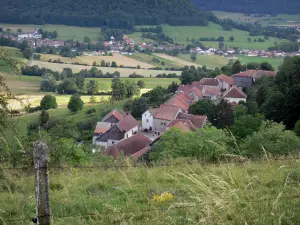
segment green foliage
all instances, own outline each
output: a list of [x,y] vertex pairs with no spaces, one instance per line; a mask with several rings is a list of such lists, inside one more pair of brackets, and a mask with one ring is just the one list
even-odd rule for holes
[[81,99],[80,96],[81,95],[75,94],[73,95],[72,95],[69,102],[67,108],[68,106],[68,109],[72,112],[76,112],[82,110],[84,103]]
[[235,137],[242,139],[247,138],[245,137],[250,136],[255,132],[256,132],[260,129],[262,122],[265,119],[263,115],[259,114],[255,114],[257,115],[244,115],[237,118],[235,118],[233,126],[230,129]]
[[207,100],[200,100],[195,103],[196,104],[191,105],[189,109],[189,113],[193,114],[194,115],[205,115],[207,116],[209,121],[213,121],[215,117],[215,105],[211,102],[213,101]]
[[124,104],[123,109],[126,113],[126,111],[131,112],[132,110],[133,99],[131,99],[127,100]]
[[97,81],[93,80],[89,80],[86,86],[87,90],[87,93],[91,95],[93,95],[99,92],[100,88],[100,84]]
[[178,89],[179,85],[174,81],[172,81],[172,82],[167,88],[168,92],[173,93],[175,93]]
[[230,70],[232,70],[232,74],[236,74],[241,72],[244,71],[244,67],[243,66],[239,60],[238,60],[232,65],[232,69]]
[[140,87],[133,81],[127,80],[124,82],[126,89],[126,98],[130,98],[134,96],[139,96],[140,94]]
[[92,116],[96,111],[96,109],[94,108],[88,108],[90,109],[86,110],[86,115],[88,116]]
[[212,126],[206,126],[199,132],[183,132],[175,128],[173,128],[167,132],[161,137],[160,141],[156,143],[153,149],[150,154],[150,158],[157,160],[173,158],[184,157],[200,158],[205,161],[216,161],[220,158],[222,154],[228,153],[227,137],[225,132]]
[[275,122],[280,122],[283,120],[284,116],[285,97],[284,96],[281,92],[277,91],[272,91],[268,96],[265,103],[261,106],[261,111],[263,112],[267,119],[277,121]]
[[149,107],[147,98],[145,98],[141,97],[141,98],[134,99],[132,103],[132,106],[131,113],[134,117],[139,118],[142,116],[142,115]]
[[192,54],[191,57],[191,59],[194,63],[197,59],[197,58],[196,54]]
[[29,47],[25,48],[25,50],[23,52],[23,56],[28,59],[31,59],[33,55],[33,52],[31,48]]
[[76,86],[76,81],[73,79],[66,79],[58,86],[57,90],[59,94],[73,94],[77,93],[78,89],[77,84]]
[[49,113],[45,110],[43,109],[41,113],[39,118],[40,120],[40,125],[43,126],[47,124],[49,120]]
[[248,156],[257,158],[262,156],[266,153],[269,153],[275,156],[284,155],[290,154],[295,152],[299,149],[300,145],[300,139],[296,136],[294,132],[285,130],[285,126],[283,124],[279,124],[275,122],[269,121],[265,121],[267,122],[263,122],[260,128],[257,132],[254,132],[252,136],[248,136],[242,144],[241,142],[241,148],[244,154]]
[[137,83],[137,84],[141,89],[144,88],[145,88],[145,82],[141,80],[140,79]]
[[266,62],[262,62],[260,65],[260,68],[261,70],[274,71],[274,69],[272,65],[270,63]]
[[248,63],[246,66],[248,70],[256,70],[260,68],[260,64],[256,62],[250,62],[252,63]]
[[238,118],[247,114],[248,112],[248,108],[243,104],[238,104],[240,105],[236,105],[234,108],[234,114],[235,118]]
[[56,83],[55,79],[52,74],[44,74],[43,76],[43,80],[40,81],[40,89],[41,91],[50,92],[55,92],[57,87],[56,88]]
[[233,125],[234,117],[234,111],[232,106],[231,103],[227,102],[226,100],[222,99],[219,104],[215,107],[214,118],[211,122],[215,126],[222,129],[227,127],[231,127]]
[[118,78],[114,78],[112,81],[111,87],[112,91],[112,99],[116,101],[125,99],[126,97],[127,92],[125,83],[123,82]]
[[300,78],[298,70],[299,72],[300,70],[300,57],[298,56],[294,56],[296,57],[292,57],[285,60],[277,74],[276,79],[276,83],[284,90],[288,89],[287,88],[292,86],[296,84],[300,84]]
[[41,108],[45,110],[52,109],[58,108],[57,107],[56,97],[51,95],[45,95],[41,101],[40,104]]
[[299,119],[296,123],[294,130],[296,135],[300,137],[300,121]]

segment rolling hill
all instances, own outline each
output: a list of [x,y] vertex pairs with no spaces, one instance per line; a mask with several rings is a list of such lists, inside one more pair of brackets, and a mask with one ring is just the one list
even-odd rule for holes
[[95,27],[105,26],[113,28],[122,28],[129,29],[136,25],[153,25],[166,23],[172,25],[206,25],[209,20],[215,20],[216,18],[212,13],[202,12],[189,0],[145,0],[141,1],[137,0],[89,0],[85,1],[75,0],[65,0],[61,1],[57,0],[50,1],[44,0],[27,0],[26,3],[21,0],[1,0],[0,17],[0,22],[8,23],[35,24],[58,24],[82,26]]

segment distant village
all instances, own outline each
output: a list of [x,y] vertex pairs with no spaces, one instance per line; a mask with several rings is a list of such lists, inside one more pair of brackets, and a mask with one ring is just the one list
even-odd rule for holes
[[104,154],[110,155],[116,158],[123,154],[138,159],[150,151],[153,144],[158,141],[163,133],[174,127],[184,132],[194,132],[204,127],[209,122],[206,115],[193,115],[188,112],[190,106],[203,98],[211,101],[215,104],[219,104],[223,100],[229,102],[234,107],[240,103],[247,101],[247,95],[243,92],[242,88],[249,88],[253,85],[254,81],[263,77],[275,77],[276,73],[272,71],[254,70],[249,70],[234,75],[230,77],[224,74],[219,75],[215,78],[205,78],[188,85],[180,85],[175,94],[157,108],[150,108],[141,115],[142,119],[141,124],[128,112],[123,112],[116,109],[108,113],[101,121],[97,122],[93,139],[93,144],[95,148],[100,147],[104,149]]
[[[136,44],[134,40],[131,39],[124,35],[123,40],[117,40],[112,36],[109,41],[105,41],[103,44],[107,50],[89,51],[85,51],[81,53],[84,55],[91,56],[100,55],[104,55],[108,53],[120,53],[126,55],[132,55],[136,51],[157,51],[159,52],[176,50],[181,51],[186,49],[183,45],[168,44],[162,45],[155,45],[152,43],[143,42],[145,43]],[[235,55],[245,55],[251,57],[278,57],[293,56],[300,55],[300,48],[298,52],[285,52],[278,50],[271,51],[259,50],[253,50],[245,49],[239,50],[230,48],[223,50],[219,50],[212,48],[207,49],[203,49],[199,47],[189,49],[189,54],[210,55],[220,55],[229,58],[234,58]],[[32,32],[23,33],[15,35],[6,33],[2,34],[2,37],[6,38],[10,38],[16,41],[21,42],[25,40],[29,41],[33,47],[37,47],[48,46],[58,48],[65,46],[72,47],[72,51],[77,51],[76,45],[72,44],[68,41],[58,40],[52,40],[47,38],[43,39],[41,34],[37,30],[33,30]],[[86,42],[81,44],[87,44]],[[300,39],[297,41],[300,42]]]

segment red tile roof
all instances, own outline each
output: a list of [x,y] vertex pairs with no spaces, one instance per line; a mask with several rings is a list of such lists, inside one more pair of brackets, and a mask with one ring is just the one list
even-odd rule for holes
[[175,127],[181,130],[186,132],[194,130],[195,128],[190,120],[176,119],[174,120],[172,120],[167,126],[167,131],[169,127],[170,128]]
[[121,132],[126,131],[126,132],[137,126],[138,124],[137,120],[130,114],[127,114],[124,119],[123,119],[117,123],[117,125],[121,131]]
[[247,98],[247,96],[242,90],[241,91],[238,87],[234,86],[232,87],[227,91],[224,93],[223,97],[226,98]]
[[180,111],[180,107],[172,105],[168,105],[164,104],[160,105],[160,108],[150,109],[149,110],[149,111],[154,118],[165,120],[171,121],[172,120],[176,117],[178,111]]
[[222,81],[228,83],[226,84],[233,85],[234,83],[234,82],[233,78],[228,76],[224,74],[222,74],[216,77],[217,78]]
[[[137,134],[127,139],[125,139],[111,146],[104,151],[104,154],[113,156],[116,160],[119,156],[122,151],[124,155],[128,156],[136,154],[134,157],[139,158],[142,154],[142,153],[150,149],[145,149],[152,141],[147,137],[146,136],[141,134]],[[144,150],[141,152],[139,151]]]
[[109,130],[112,126],[111,127],[111,123],[102,122],[98,122],[95,129],[94,133],[97,134],[102,134]]
[[183,113],[179,113],[176,119],[186,120],[190,120],[194,127],[195,128],[201,128],[206,124],[207,120],[207,116],[194,115],[190,114]]
[[234,76],[251,77],[255,79],[259,79],[263,77],[274,77],[276,76],[276,72],[272,71],[258,70],[250,70],[246,71],[236,74],[233,75],[234,78]]
[[193,84],[191,85],[180,85],[178,89],[178,92],[182,92],[186,95],[187,95],[192,92],[196,93],[194,94],[196,95],[200,98],[202,98],[202,86],[198,85],[199,82],[193,82]]
[[217,96],[219,95],[221,90],[220,89],[219,87],[215,86],[214,87],[208,86],[203,86],[203,92],[202,90],[203,96],[213,96],[213,95]]
[[104,121],[111,117],[112,116],[116,117],[119,121],[123,119],[125,117],[126,113],[115,109],[113,110],[106,115],[102,120],[103,121]]
[[177,106],[183,110],[187,111],[189,108],[192,101],[192,99],[188,96],[182,93],[183,94],[179,93],[178,93],[174,95],[168,100],[163,104],[170,105],[172,105]]
[[219,80],[215,78],[202,78],[199,83],[201,84],[199,85],[214,86],[218,86],[219,84]]

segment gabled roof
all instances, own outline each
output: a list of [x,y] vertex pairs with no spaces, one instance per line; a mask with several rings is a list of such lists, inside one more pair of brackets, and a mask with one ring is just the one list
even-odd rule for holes
[[94,133],[97,134],[102,134],[109,130],[111,127],[111,123],[101,122],[97,122],[97,123]]
[[191,131],[195,129],[191,121],[190,120],[178,119],[174,119],[176,120],[172,120],[167,126],[167,130],[169,128],[175,127],[181,130],[186,132]]
[[214,96],[212,95],[218,96],[220,93],[220,88],[217,86],[203,86],[203,90],[202,92],[203,96]]
[[258,79],[264,77],[274,77],[276,76],[276,72],[272,71],[260,70],[250,70],[246,71],[236,74],[233,75],[233,77],[252,77],[254,79]]
[[220,74],[222,75],[218,75],[216,78],[222,81],[228,83],[226,84],[233,85],[234,83],[234,82],[233,78],[228,76],[224,74]]
[[138,134],[126,139],[125,139],[111,146],[104,151],[104,154],[108,155],[112,155],[115,159],[119,157],[119,156],[122,151],[124,155],[129,156],[137,153],[136,157],[137,158],[139,157],[143,154],[137,154],[138,152],[142,150],[144,150],[144,152],[146,152],[144,148],[148,146],[152,142],[149,138],[144,135],[140,134]]
[[154,118],[158,119],[167,120],[171,121],[172,120],[175,118],[178,111],[181,110],[180,107],[172,105],[161,104],[159,108],[150,109],[148,110]]
[[194,82],[190,85],[179,85],[178,92],[182,92],[186,95],[187,95],[192,92],[200,98],[202,97],[202,91],[201,87],[202,88],[199,83],[200,82]]
[[215,78],[202,78],[199,83],[201,84],[199,85],[214,86],[218,86],[219,84],[219,80]]
[[136,119],[130,114],[128,114],[123,118],[125,119],[123,119],[116,124],[119,128],[121,132],[125,131],[126,132],[130,130],[136,126],[138,125],[138,123]]
[[116,109],[113,110],[106,115],[102,120],[102,122],[106,121],[106,120],[112,116],[113,116],[119,120],[119,121],[123,119],[126,115],[126,113]]
[[197,128],[201,128],[206,124],[207,120],[207,116],[194,115],[185,113],[179,113],[176,119],[179,120],[177,119],[183,120],[187,120],[191,121],[191,124],[192,122],[194,128],[196,129]]
[[170,105],[172,105],[177,106],[183,110],[188,110],[193,99],[183,93],[178,93],[174,95],[163,104]]
[[247,98],[247,95],[241,90],[236,86],[234,86],[232,87],[224,93],[223,97],[226,98]]

